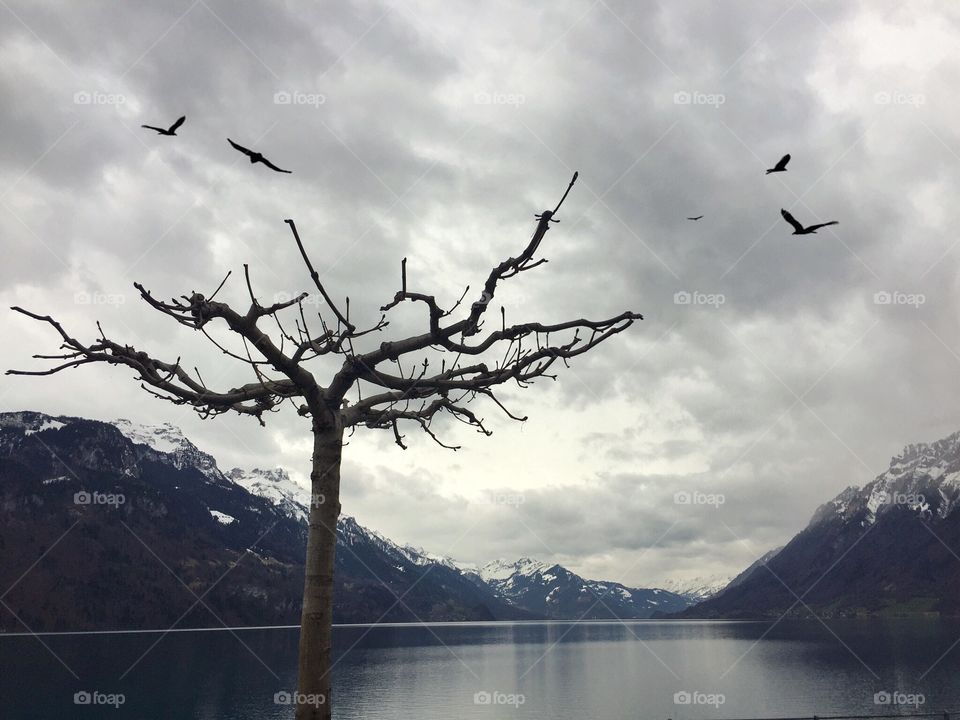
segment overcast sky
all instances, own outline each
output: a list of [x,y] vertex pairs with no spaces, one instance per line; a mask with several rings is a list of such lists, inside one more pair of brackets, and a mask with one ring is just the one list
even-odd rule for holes
[[[205,0],[144,4],[0,0],[0,300],[59,317],[80,339],[93,339],[97,319],[111,338],[199,368],[209,384],[229,388],[250,378],[187,329],[147,309],[131,288],[139,280],[160,297],[211,291],[233,270],[222,299],[244,303],[243,262],[262,299],[310,287],[284,219],[293,217],[331,294],[351,297],[351,319],[370,324],[398,288],[400,258],[407,257],[410,288],[435,294],[448,307],[468,284],[477,289],[492,266],[523,249],[539,211],[554,206],[576,168],[581,176],[538,254],[550,262],[506,283],[496,297],[512,322],[642,312],[646,319],[550,380],[504,396],[529,421],[515,424],[490,405],[477,409],[495,433],[488,438],[446,423],[444,439],[464,446],[453,454],[409,428],[406,452],[386,432],[359,431],[344,450],[343,511],[393,539],[470,562],[527,556],[560,562],[587,576],[649,586],[673,577],[735,573],[804,527],[815,509],[848,485],[868,482],[908,442],[932,441],[960,429],[958,174],[960,167],[960,7],[950,2],[767,0],[668,1],[440,2],[239,3]],[[251,418],[224,416],[210,422],[146,395],[124,369],[87,367],[49,378],[2,378],[0,408],[177,425],[223,466],[281,466],[303,480],[309,471],[309,425],[290,411],[271,416],[264,430]],[[49,330],[8,312],[3,317],[2,367],[38,367],[30,355],[57,347]],[[421,307],[395,313],[383,340],[424,329]],[[228,136],[294,172],[288,176],[251,164],[227,145]],[[803,224],[839,220],[816,235],[792,237],[779,208],[789,208]],[[167,125],[186,114],[177,138],[156,136],[139,124]],[[793,155],[787,174],[763,174],[787,151]]]

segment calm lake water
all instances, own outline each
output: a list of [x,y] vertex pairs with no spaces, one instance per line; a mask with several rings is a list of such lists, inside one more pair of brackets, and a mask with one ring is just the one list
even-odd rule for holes
[[[341,719],[490,720],[599,720],[768,717],[860,713],[905,713],[918,705],[921,712],[960,708],[960,622],[943,620],[870,620],[754,622],[505,623],[417,626],[343,627],[336,629],[335,716]],[[295,688],[297,629],[55,636],[0,636],[0,718],[25,718],[201,718],[205,720],[260,720],[292,717],[290,708],[275,703],[275,693]],[[75,692],[97,693],[98,706],[77,706],[73,700]],[[876,705],[875,694],[886,692],[903,704]]]

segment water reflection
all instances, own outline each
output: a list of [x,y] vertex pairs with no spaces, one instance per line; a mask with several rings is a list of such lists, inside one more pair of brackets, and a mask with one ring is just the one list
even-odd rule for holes
[[[336,717],[343,719],[416,717],[425,720],[515,719],[560,720],[650,718],[714,718],[886,712],[897,712],[897,707],[874,705],[874,694],[884,691],[923,695],[925,711],[960,706],[959,646],[950,648],[960,637],[960,622],[936,619],[864,620],[763,622],[689,622],[462,624],[423,626],[340,627],[335,630],[335,669]],[[264,629],[231,632],[149,633],[106,635],[43,636],[43,643],[30,636],[0,636],[0,700],[5,718],[82,717],[139,718],[190,718],[246,720],[290,717],[290,708],[274,704],[274,693],[296,686],[297,629]],[[126,701],[118,709],[79,708],[73,704],[74,692],[122,693]]]

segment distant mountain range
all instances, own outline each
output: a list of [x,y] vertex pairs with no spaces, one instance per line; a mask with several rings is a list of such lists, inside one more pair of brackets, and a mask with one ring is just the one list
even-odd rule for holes
[[[197,448],[174,425],[147,426],[120,419],[114,423],[23,412],[0,414],[0,584],[8,589],[0,606],[0,631],[152,628],[178,626],[297,624],[299,617],[309,492],[280,469],[221,470],[213,457]],[[339,521],[334,618],[341,623],[542,619],[592,619],[660,617],[755,618],[788,616],[929,613],[960,615],[960,432],[933,443],[910,445],[891,461],[889,469],[863,488],[849,487],[815,512],[808,526],[783,547],[770,551],[736,577],[708,576],[666,583],[660,588],[638,588],[584,578],[562,566],[527,558],[469,566],[415,547],[399,545],[345,516]]]
[[474,572],[466,572],[480,586],[484,586],[518,606],[538,616],[554,619],[587,619],[648,618],[655,612],[675,612],[685,608],[691,603],[679,595],[663,589],[646,589],[630,588],[615,582],[587,580],[559,565],[524,558],[514,563],[499,560],[486,564]]
[[678,595],[691,603],[701,602],[723,590],[733,579],[730,575],[719,575],[700,576],[685,580],[669,580],[661,584],[662,588]]
[[[29,412],[0,413],[0,586],[9,589],[0,608],[0,631],[141,628],[298,623],[309,493],[280,469],[220,470],[214,458],[200,450],[173,425],[145,426],[122,419],[112,423]],[[640,618],[687,608],[690,600],[663,589],[644,589],[585,579],[562,567],[525,559],[511,564],[500,560],[474,569],[412,547],[399,545],[345,516],[339,521],[334,619],[340,623],[469,620]]]
[[681,613],[689,617],[778,617],[785,614],[792,616],[844,616],[864,614],[910,614],[923,613],[960,614],[960,514],[957,510],[960,497],[960,431],[934,443],[911,444],[892,460],[888,470],[862,488],[849,487],[815,512],[807,527],[782,548],[765,555],[718,594]]

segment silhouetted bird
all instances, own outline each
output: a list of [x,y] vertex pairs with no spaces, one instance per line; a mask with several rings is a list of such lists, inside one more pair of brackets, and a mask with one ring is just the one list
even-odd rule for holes
[[274,165],[261,154],[258,152],[252,151],[232,141],[231,139],[227,138],[232,147],[249,157],[252,164],[255,163],[260,162],[264,164],[268,167],[277,172],[284,173],[292,173],[292,171],[282,169]]
[[697,221],[704,217],[703,215],[699,215],[701,216],[691,217],[687,217],[687,219],[693,221]]
[[166,129],[159,127],[148,125],[141,125],[141,127],[153,130],[162,135],[172,136],[176,136],[176,131],[185,121],[185,116],[181,116],[176,122]]
[[786,209],[781,209],[781,214],[786,221],[794,228],[794,235],[815,234],[818,229],[827,226],[840,224],[837,221],[831,221],[829,222],[816,224],[806,227],[802,226]]
[[774,167],[766,170],[766,174],[769,174],[777,172],[786,172],[786,166],[791,158],[791,154],[785,154],[780,160]]

